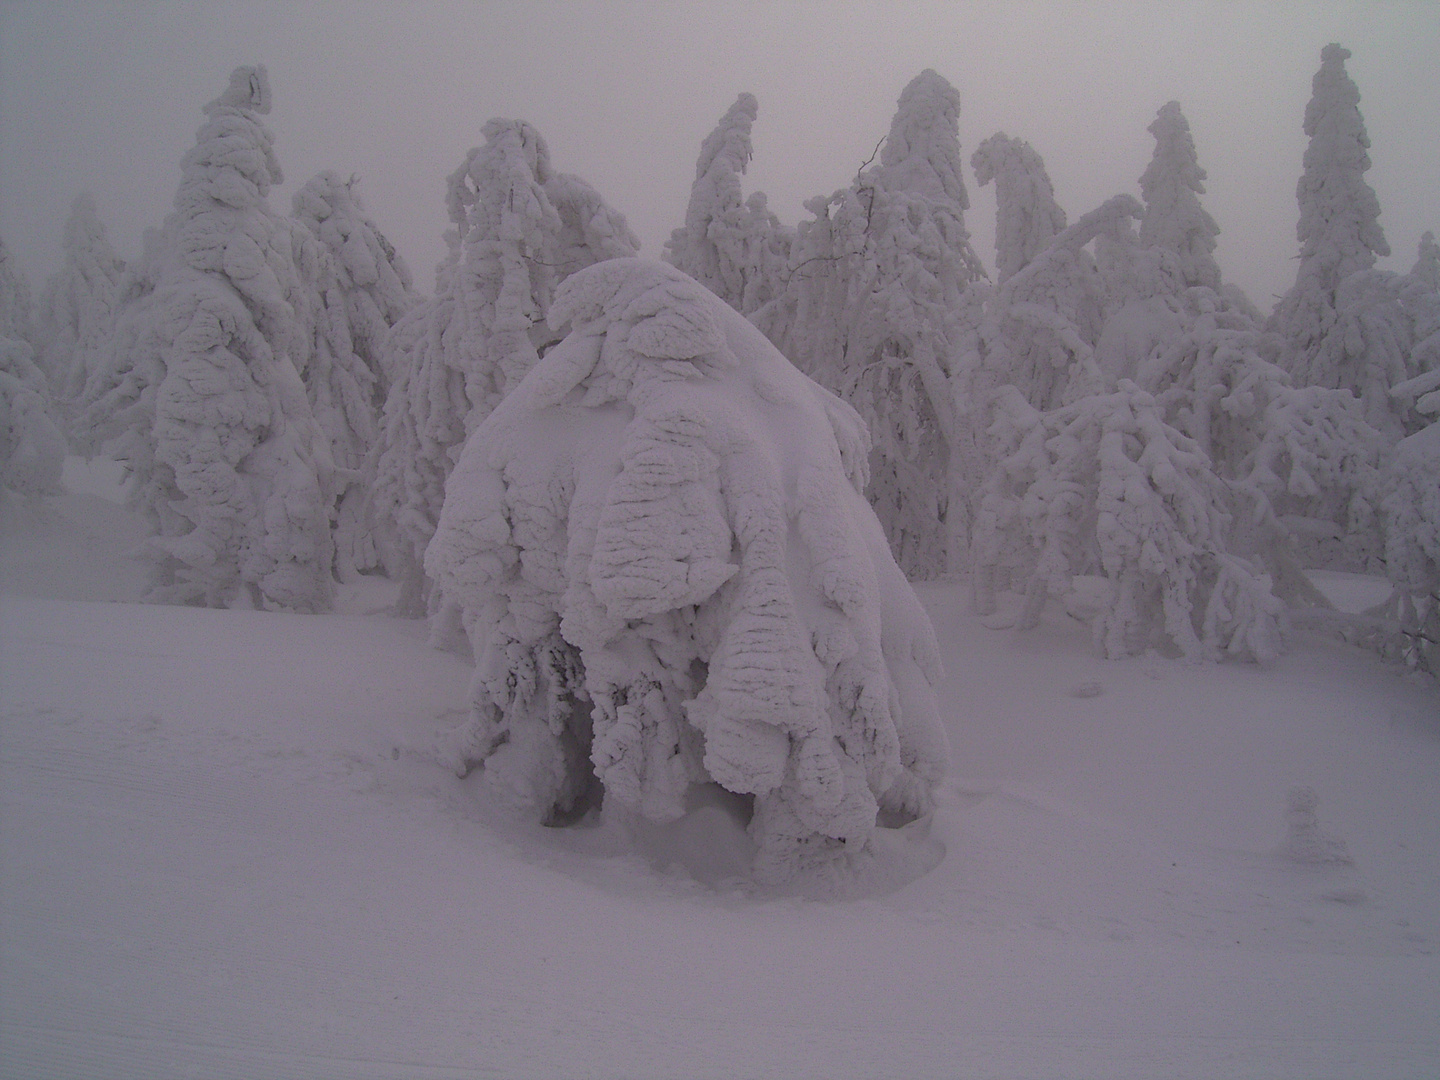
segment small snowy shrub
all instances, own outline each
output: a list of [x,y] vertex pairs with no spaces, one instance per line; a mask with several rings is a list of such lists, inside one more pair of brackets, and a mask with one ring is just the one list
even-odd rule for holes
[[856,412],[800,374],[750,323],[689,277],[663,263],[631,258],[603,262],[571,276],[556,293],[550,319],[572,329],[471,434],[446,487],[445,503],[424,563],[447,596],[461,603],[477,659],[467,760],[482,765],[487,786],[542,821],[581,814],[599,796],[654,821],[675,820],[685,812],[687,789],[712,782],[753,801],[754,875],[771,883],[835,863],[872,840],[880,813],[895,821],[925,814],[948,755],[932,689],[939,675],[936,644],[927,616],[889,553],[881,526],[862,496],[869,439]]

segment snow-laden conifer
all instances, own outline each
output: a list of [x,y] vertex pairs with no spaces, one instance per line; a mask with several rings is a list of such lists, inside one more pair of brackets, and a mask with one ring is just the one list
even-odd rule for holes
[[465,438],[535,363],[541,351],[563,336],[563,327],[549,325],[548,315],[555,288],[570,274],[600,260],[635,254],[639,244],[620,215],[585,181],[553,170],[546,142],[534,128],[522,121],[494,119],[484,126],[485,145],[472,150],[447,183],[447,207],[455,232],[450,256],[437,275],[436,296],[397,321],[386,346],[394,381],[386,401],[376,457],[374,508],[377,526],[389,541],[391,569],[405,580],[400,610],[421,615],[428,605],[421,563],[443,503],[444,481]]
[[114,332],[126,266],[109,243],[92,195],[83,192],[74,199],[64,230],[63,267],[48,280],[42,293],[38,328],[39,364],[48,377],[59,408],[66,414],[76,411],[89,377]]
[[291,227],[268,206],[268,192],[282,178],[271,135],[260,118],[270,109],[270,90],[265,68],[236,68],[225,92],[208,106],[194,146],[181,161],[182,178],[153,263],[154,291],[141,290],[132,311],[122,315],[112,348],[87,387],[87,419],[99,425],[133,473],[131,497],[146,511],[153,525],[151,599],[222,607],[246,603],[317,611],[330,603],[332,557],[328,515],[332,469],[328,441],[313,417],[299,373],[311,344],[300,315],[307,298],[293,260]]
[[743,92],[702,144],[683,228],[674,230],[666,246],[666,259],[707,287],[741,313],[751,317],[782,297],[788,276],[787,264],[794,231],[783,228],[767,207],[763,192],[745,198],[741,180],[753,155],[751,132],[759,108],[755,96]]
[[1370,167],[1369,140],[1358,106],[1360,93],[1343,66],[1351,53],[1336,43],[1325,46],[1303,122],[1309,141],[1304,157],[1304,171],[1297,184],[1299,259],[1296,282],[1278,304],[1269,324],[1282,338],[1281,364],[1300,385],[1342,386],[1342,377],[1334,350],[1323,356],[1321,344],[1336,322],[1335,298],[1342,282],[1353,273],[1372,268],[1376,257],[1391,254],[1379,222],[1380,204],[1362,174]]
[[61,470],[66,447],[45,376],[34,360],[28,282],[0,239],[0,487],[33,497],[60,492]]
[[995,241],[997,280],[1003,282],[1030,263],[1066,225],[1066,212],[1056,203],[1052,184],[1041,157],[1028,142],[999,132],[982,142],[970,159],[980,186],[995,182],[997,210]]
[[1094,394],[1042,413],[1011,388],[996,401],[996,435],[1012,447],[987,482],[977,531],[978,589],[982,607],[993,607],[984,594],[1002,580],[1027,595],[1019,626],[1035,625],[1047,597],[1072,594],[1080,578],[1098,584],[1088,602],[1097,608],[1092,625],[1098,648],[1111,659],[1160,647],[1196,660],[1232,656],[1263,661],[1279,654],[1281,606],[1254,565],[1230,552],[1226,489],[1200,445],[1166,423],[1157,399],[1126,378],[1113,391]]
[[1021,269],[999,284],[986,302],[983,329],[984,342],[983,385],[987,390],[1006,385],[1015,387],[1029,404],[1045,412],[1078,395],[1100,388],[1101,375],[1094,352],[1104,324],[1106,289],[1089,246],[1100,238],[1129,236],[1132,221],[1141,215],[1140,204],[1131,196],[1119,195],[1086,214],[1058,234]]
[[1397,441],[1427,425],[1426,409],[1415,409],[1417,398],[1440,387],[1440,290],[1432,282],[1437,273],[1435,244],[1428,233],[1421,241],[1419,259],[1409,275],[1374,268],[1353,273],[1340,282],[1335,298],[1335,321],[1320,343],[1316,363],[1332,374],[1334,383],[1351,391],[1363,404],[1368,421]]
[[848,189],[806,203],[815,218],[800,225],[792,256],[795,315],[785,340],[787,354],[806,372],[858,408],[874,437],[869,494],[903,569],[912,576],[935,576],[961,560],[969,525],[965,459],[975,438],[955,380],[976,362],[979,290],[973,287],[985,276],[965,228],[963,213],[968,206],[958,137],[959,93],[938,73],[926,69],[904,89],[877,164],[862,169]]
[[507,801],[543,820],[562,820],[593,805],[602,787],[606,809],[663,821],[683,815],[690,792],[712,783],[753,800],[754,874],[776,882],[865,852],[882,810],[903,820],[927,812],[948,756],[932,693],[938,670],[930,622],[889,553],[878,522],[861,494],[868,445],[856,413],[797,372],[753,325],[692,280],[664,262],[628,259],[602,263],[569,278],[554,300],[555,319],[573,328],[473,432],[447,485],[445,506],[425,563],[446,594],[463,606],[477,654],[471,729],[461,753]]
[[1221,273],[1213,257],[1215,238],[1221,230],[1200,204],[1198,196],[1205,193],[1206,171],[1200,167],[1189,125],[1178,102],[1172,100],[1162,107],[1148,129],[1157,141],[1152,159],[1139,181],[1145,206],[1139,229],[1139,244],[1173,253],[1177,258],[1180,277],[1186,286],[1203,286],[1219,290]]
[[1387,465],[1386,490],[1381,507],[1385,530],[1385,568],[1395,592],[1378,610],[1368,613],[1379,625],[1371,640],[1384,653],[1397,655],[1411,666],[1440,675],[1440,481],[1440,419],[1401,441]]
[[336,496],[332,514],[336,574],[342,581],[381,564],[367,518],[368,486],[365,482],[366,463],[377,441],[380,415],[390,386],[382,345],[391,327],[418,302],[407,265],[365,213],[354,190],[356,184],[327,171],[312,179],[294,195],[292,220],[305,228],[294,230],[296,262],[310,295],[307,310],[314,340],[302,375],[313,413],[327,436],[336,473]]

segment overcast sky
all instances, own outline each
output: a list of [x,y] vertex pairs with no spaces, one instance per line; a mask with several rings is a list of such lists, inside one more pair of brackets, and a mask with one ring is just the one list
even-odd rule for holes
[[[1337,40],[1353,52],[1347,69],[1360,88],[1384,230],[1396,255],[1381,264],[1408,270],[1421,233],[1440,226],[1440,3],[1131,2],[1039,3],[766,2],[374,2],[233,0],[180,3],[0,0],[0,235],[18,257],[35,293],[59,263],[63,222],[74,194],[91,191],[120,255],[139,255],[143,230],[166,216],[205,104],[219,94],[237,64],[267,64],[275,103],[268,119],[287,181],[270,202],[287,213],[294,189],[322,169],[357,175],[368,212],[406,258],[427,294],[444,247],[443,183],[494,115],[529,120],[546,137],[556,167],[583,176],[628,217],[647,254],[658,256],[670,229],[681,223],[699,143],[742,90],[761,103],[747,190],[764,190],[784,222],[801,220],[803,199],[844,187],[886,131],[900,90],[922,69],[933,67],[960,90],[962,155],[998,129],[1029,141],[1045,159],[1059,201],[1073,220],[1117,192],[1134,193],[1154,145],[1146,128],[1166,100],[1180,100],[1209,178],[1203,203],[1222,228],[1217,256],[1224,272],[1266,310],[1293,279],[1303,114],[1323,45]],[[983,261],[993,267],[994,195],[966,170],[972,205],[966,218]]]

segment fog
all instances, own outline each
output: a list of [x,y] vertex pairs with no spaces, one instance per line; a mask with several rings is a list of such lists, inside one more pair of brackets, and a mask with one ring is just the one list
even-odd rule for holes
[[[1384,230],[1395,255],[1381,265],[1408,270],[1422,232],[1440,227],[1440,80],[1432,55],[1440,41],[1440,6],[1433,3],[905,3],[366,3],[73,3],[52,1],[0,5],[0,233],[36,291],[59,265],[61,232],[72,197],[88,189],[121,256],[138,256],[143,232],[167,214],[202,112],[237,64],[266,63],[275,97],[269,125],[287,178],[270,203],[288,213],[292,192],[321,169],[357,175],[368,212],[409,261],[422,291],[432,291],[434,266],[444,254],[443,184],[493,115],[527,119],[546,137],[556,167],[585,177],[624,213],[652,256],[681,221],[700,142],[740,91],[755,93],[761,106],[747,190],[764,190],[782,221],[803,219],[802,200],[844,187],[884,134],[901,88],[926,66],[944,75],[962,93],[961,136],[964,158],[997,129],[1027,140],[1041,153],[1071,221],[1117,192],[1135,193],[1154,144],[1146,128],[1166,100],[1181,101],[1209,179],[1203,203],[1222,228],[1216,255],[1223,271],[1265,309],[1292,283],[1304,109],[1324,44],[1337,40],[1353,52],[1347,69],[1360,88]],[[981,258],[993,265],[994,196],[966,171],[972,206],[966,217]]]

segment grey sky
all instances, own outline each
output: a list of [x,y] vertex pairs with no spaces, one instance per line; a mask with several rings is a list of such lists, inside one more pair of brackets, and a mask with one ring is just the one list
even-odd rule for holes
[[[798,222],[803,199],[843,187],[885,132],[900,90],[921,69],[932,66],[960,89],[963,156],[998,129],[1027,140],[1042,154],[1071,221],[1118,191],[1134,193],[1154,143],[1146,128],[1166,100],[1180,100],[1210,179],[1204,204],[1221,226],[1220,266],[1266,310],[1294,277],[1296,187],[1305,141],[1300,123],[1323,45],[1338,40],[1354,53],[1347,68],[1360,87],[1374,165],[1366,177],[1378,193],[1395,269],[1409,269],[1422,231],[1440,228],[1440,3],[1023,3],[661,2],[359,3],[325,2],[85,3],[0,1],[0,232],[38,289],[59,263],[61,231],[73,195],[89,189],[122,257],[139,254],[143,229],[164,220],[205,103],[217,95],[238,63],[266,63],[275,96],[270,125],[287,181],[270,202],[287,213],[294,189],[322,169],[359,174],[367,210],[410,262],[422,291],[429,292],[444,245],[443,183],[493,115],[528,119],[546,136],[556,166],[586,178],[628,217],[652,256],[682,216],[699,143],[740,91],[754,92],[761,105],[747,190],[765,190],[782,221]],[[993,198],[967,171],[972,207],[967,219],[982,259],[993,265]]]

